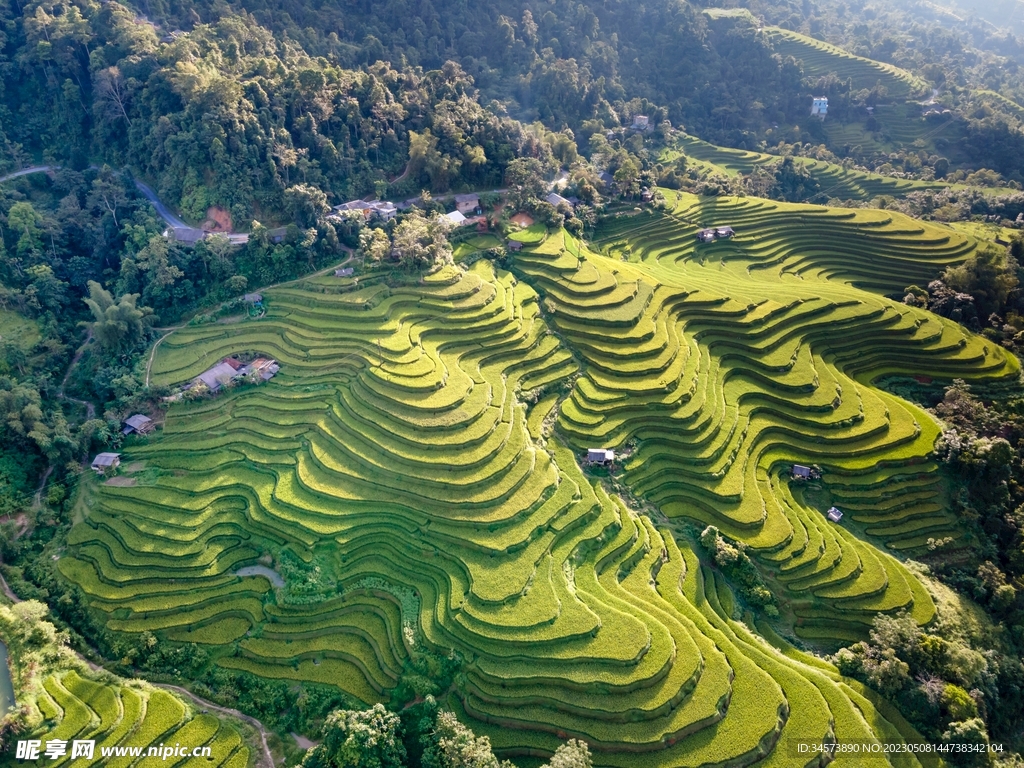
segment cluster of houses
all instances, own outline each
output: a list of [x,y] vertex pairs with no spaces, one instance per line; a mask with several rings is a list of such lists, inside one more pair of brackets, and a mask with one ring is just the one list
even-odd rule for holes
[[[820,480],[822,476],[821,471],[816,467],[794,464],[791,471],[791,478],[796,481],[813,481]],[[839,523],[843,517],[843,513],[837,507],[833,506],[826,511],[825,515],[828,520],[833,523]]]
[[230,357],[224,359],[214,366],[200,374],[185,389],[194,390],[204,387],[213,394],[230,382],[249,377],[255,377],[262,381],[268,381],[281,369],[274,359],[260,357],[245,365],[236,358]]
[[735,235],[735,231],[730,227],[726,226],[722,227],[701,229],[696,233],[696,237],[699,242],[706,243],[713,242],[718,239],[726,239],[731,238]]
[[377,218],[387,221],[392,219],[397,215],[398,207],[394,202],[374,200],[376,201],[353,200],[336,206],[332,209],[335,215],[340,215],[346,212],[356,211],[361,212],[366,220]]
[[469,193],[454,196],[455,209],[444,216],[456,227],[461,227],[476,224],[478,228],[486,228],[487,224],[483,212],[479,196],[475,193]]
[[[407,208],[411,204],[407,201],[403,206],[390,201],[379,201],[354,200],[333,207],[334,216],[339,216],[345,213],[355,211],[361,212],[366,220],[378,219],[384,221],[393,219],[400,208]],[[483,212],[479,196],[475,193],[455,195],[455,209],[445,215],[455,226],[464,226],[482,221]]]
[[[143,414],[135,414],[122,421],[121,434],[125,436],[134,434],[141,435],[148,435],[155,427],[155,422],[149,417]],[[112,452],[101,452],[94,457],[91,463],[91,469],[101,476],[114,472],[120,464],[120,454]]]

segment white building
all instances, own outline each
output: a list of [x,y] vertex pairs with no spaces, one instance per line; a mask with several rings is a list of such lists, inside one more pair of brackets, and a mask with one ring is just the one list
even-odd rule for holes
[[605,464],[614,462],[615,458],[615,450],[599,448],[590,448],[588,451],[588,462],[592,464]]
[[444,216],[455,226],[460,227],[465,225],[467,221],[467,217],[460,211],[456,210],[448,213]]
[[812,102],[811,115],[816,116],[823,120],[826,118],[828,110],[828,99],[825,97],[815,97]]

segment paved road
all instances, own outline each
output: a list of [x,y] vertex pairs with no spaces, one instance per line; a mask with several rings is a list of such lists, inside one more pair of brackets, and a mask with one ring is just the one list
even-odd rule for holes
[[[193,242],[204,237],[206,233],[200,229],[189,226],[177,216],[161,202],[152,189],[140,181],[136,180],[134,185],[154,207],[158,214],[165,222],[175,232],[177,239]],[[59,169],[61,167],[45,165],[26,168],[0,177],[0,183],[34,173],[45,173]],[[236,240],[243,236],[235,235]],[[229,240],[233,236],[229,235]]]
[[138,190],[151,202],[158,213],[170,226],[177,228],[189,228],[188,225],[170,211],[157,197],[154,191],[149,187],[140,181],[136,180],[135,185]]
[[0,177],[0,183],[16,178],[39,172],[47,172],[58,169],[58,166],[32,166]]

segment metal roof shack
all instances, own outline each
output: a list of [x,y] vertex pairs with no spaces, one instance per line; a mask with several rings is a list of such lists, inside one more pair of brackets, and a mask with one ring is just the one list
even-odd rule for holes
[[697,232],[696,235],[697,240],[704,243],[713,242],[715,239],[715,229],[704,229]]
[[568,199],[554,192],[550,192],[545,199],[548,203],[556,207],[556,208],[563,204],[571,208],[573,206]]
[[614,450],[601,448],[601,449],[592,448],[588,450],[588,462],[592,464],[597,463],[607,463],[614,462],[615,456]]
[[262,295],[259,293],[248,293],[243,296],[243,300],[248,303],[258,304],[262,302]]
[[792,477],[799,479],[809,479],[811,476],[811,471],[810,467],[799,465],[794,465],[792,469]]
[[843,517],[843,513],[836,507],[832,507],[827,511],[826,515],[829,520],[834,523],[838,523]]
[[354,268],[350,267],[345,268],[337,269],[333,272],[335,277],[351,277],[354,273]]
[[509,251],[514,252],[518,252],[522,250],[523,245],[522,241],[511,239],[507,241],[507,247]]
[[732,238],[735,234],[734,230],[728,226],[723,227],[719,227],[714,230],[716,237],[721,238]]
[[169,230],[175,241],[189,245],[193,245],[206,237],[206,233],[203,230],[189,227],[174,227]]
[[99,474],[103,474],[109,469],[116,469],[120,463],[120,454],[116,453],[104,452],[96,455],[91,464],[91,468]]
[[126,435],[134,433],[142,434],[146,434],[153,430],[154,425],[152,419],[142,414],[136,414],[123,421],[124,426],[122,430],[122,434]]
[[450,222],[456,226],[463,226],[467,221],[466,215],[457,210],[446,214],[445,216]]

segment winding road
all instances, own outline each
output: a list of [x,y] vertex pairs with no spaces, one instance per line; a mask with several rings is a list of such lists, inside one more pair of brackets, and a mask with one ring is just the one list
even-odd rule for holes
[[[135,180],[135,185],[137,189],[153,206],[160,217],[175,233],[176,238],[188,242],[194,242],[204,237],[206,233],[204,230],[189,226],[162,203],[151,188],[140,181]],[[0,177],[0,183],[35,173],[48,173],[60,169],[60,166],[42,165],[22,169]]]
[[60,167],[58,166],[32,166],[34,167],[25,168],[0,177],[0,183],[35,173],[42,172],[47,173]]

